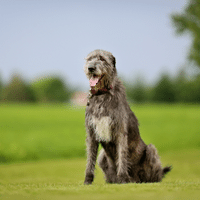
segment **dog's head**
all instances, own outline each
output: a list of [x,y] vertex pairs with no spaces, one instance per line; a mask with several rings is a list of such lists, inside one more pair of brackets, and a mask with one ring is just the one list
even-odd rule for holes
[[88,54],[88,56],[84,59],[86,59],[86,63],[84,67],[84,70],[87,77],[89,79],[91,90],[96,91],[100,90],[104,90],[108,89],[113,86],[112,85],[114,79],[116,75],[116,66],[115,68],[116,61],[114,56],[109,52],[102,50],[95,50]]

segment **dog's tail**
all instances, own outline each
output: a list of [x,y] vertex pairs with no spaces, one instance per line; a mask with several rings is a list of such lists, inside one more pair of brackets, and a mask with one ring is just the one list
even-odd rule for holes
[[172,166],[167,166],[163,168],[163,178],[165,175],[166,174],[172,170]]

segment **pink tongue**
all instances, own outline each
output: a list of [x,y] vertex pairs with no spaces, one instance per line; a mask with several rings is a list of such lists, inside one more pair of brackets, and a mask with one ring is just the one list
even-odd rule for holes
[[98,77],[94,78],[93,76],[89,81],[90,82],[90,86],[93,87],[98,83],[99,79]]

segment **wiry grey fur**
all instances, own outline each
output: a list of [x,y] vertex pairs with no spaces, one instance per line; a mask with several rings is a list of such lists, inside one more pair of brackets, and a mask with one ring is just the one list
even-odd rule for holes
[[87,163],[85,179],[85,184],[92,184],[94,177],[94,173],[98,149],[99,143],[101,144],[103,148],[100,152],[98,159],[98,163],[105,175],[106,182],[111,183],[123,183],[134,182],[138,183],[145,182],[157,182],[161,181],[165,174],[171,170],[171,167],[162,168],[160,160],[155,147],[151,144],[147,146],[143,141],[140,136],[137,119],[133,112],[132,112],[126,99],[125,89],[120,80],[118,79],[115,64],[115,57],[109,52],[102,50],[96,50],[87,55],[86,62],[84,69],[86,76],[90,79],[94,76],[103,76],[95,90],[91,89],[86,109],[85,120],[87,135],[86,144],[87,142]]

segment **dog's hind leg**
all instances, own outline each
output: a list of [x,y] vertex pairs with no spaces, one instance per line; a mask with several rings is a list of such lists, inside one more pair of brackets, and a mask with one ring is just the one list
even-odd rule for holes
[[145,161],[144,159],[143,167],[144,172],[142,177],[140,174],[141,182],[160,182],[166,173],[170,171],[171,169],[171,167],[168,167],[162,168],[159,156],[158,155],[157,151],[154,145],[150,144],[146,147]]
[[105,177],[107,183],[117,183],[117,176],[115,163],[112,160],[112,159],[107,156],[103,148],[100,152],[100,153],[98,157],[98,163],[100,167],[104,173]]

